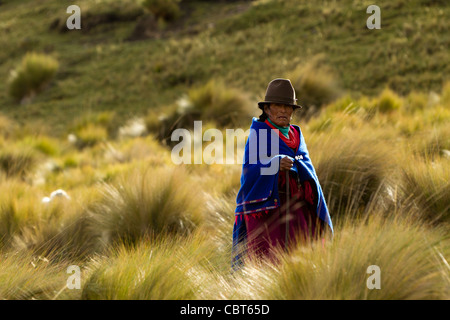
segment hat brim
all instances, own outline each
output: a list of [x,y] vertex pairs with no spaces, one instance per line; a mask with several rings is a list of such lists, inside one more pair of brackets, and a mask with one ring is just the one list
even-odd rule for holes
[[299,109],[304,108],[300,105],[291,104],[287,103],[278,101],[262,101],[257,103],[260,109],[264,110],[264,105],[267,105],[272,103],[277,104],[283,104],[288,105],[294,107],[294,109]]

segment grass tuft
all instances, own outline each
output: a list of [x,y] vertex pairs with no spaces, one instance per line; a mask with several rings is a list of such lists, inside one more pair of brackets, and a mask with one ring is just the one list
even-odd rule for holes
[[321,59],[320,57],[316,57],[307,64],[298,66],[289,76],[295,89],[298,103],[306,108],[309,113],[314,113],[321,109],[324,106],[332,102],[341,96],[342,94],[338,81],[332,72],[329,67],[325,66],[320,63]]
[[17,68],[11,72],[9,80],[9,94],[15,99],[19,101],[25,98],[32,98],[44,89],[54,77],[60,64],[52,57],[42,54],[32,52],[26,54]]
[[38,162],[38,157],[34,149],[30,147],[23,147],[19,148],[14,146],[7,146],[7,147],[0,149],[0,171],[3,171],[7,177],[14,177],[25,178],[27,174],[31,173]]
[[191,186],[186,172],[181,168],[166,168],[152,169],[148,167],[134,170],[117,178],[116,182],[102,185],[102,199],[91,209],[94,222],[102,236],[105,244],[110,244],[121,242],[132,244],[137,242],[145,237],[161,237],[173,234],[187,234],[193,231],[203,220],[203,209],[201,203],[202,195]]
[[379,111],[384,113],[387,112],[391,112],[397,110],[398,110],[402,107],[403,103],[401,98],[391,90],[389,89],[384,89],[380,95],[377,103],[377,107]]
[[[271,298],[280,299],[335,299],[339,300],[366,299],[374,300],[437,299],[448,299],[449,272],[442,257],[448,255],[449,244],[443,232],[432,232],[419,224],[409,222],[392,216],[388,219],[375,216],[358,225],[353,222],[345,225],[335,237],[332,243],[328,243],[323,247],[319,245],[310,248],[299,247],[290,255],[284,257],[283,264],[277,268],[272,287],[267,288]],[[368,289],[367,284],[371,272],[368,272],[368,266],[377,265],[380,271],[380,289]]]

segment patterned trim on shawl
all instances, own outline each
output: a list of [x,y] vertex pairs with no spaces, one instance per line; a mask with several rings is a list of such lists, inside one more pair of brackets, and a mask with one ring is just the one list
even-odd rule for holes
[[267,200],[271,195],[272,194],[272,190],[270,190],[269,195],[267,197],[253,200],[245,201],[237,204],[237,206],[240,206],[241,205],[253,203],[260,202]]
[[274,205],[276,206],[270,206],[253,210],[251,210],[235,213],[235,216],[242,215],[250,214],[261,211],[273,209],[278,207],[278,205]]

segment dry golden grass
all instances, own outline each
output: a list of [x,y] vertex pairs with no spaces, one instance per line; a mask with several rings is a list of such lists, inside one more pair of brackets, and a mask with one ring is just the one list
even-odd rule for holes
[[[241,270],[231,273],[231,244],[235,195],[239,187],[241,165],[172,165],[169,148],[158,143],[152,136],[112,138],[109,132],[99,143],[82,149],[42,134],[38,136],[2,137],[2,152],[20,155],[29,149],[36,153],[36,159],[57,164],[50,169],[23,165],[23,174],[12,174],[7,169],[0,170],[0,225],[1,253],[6,259],[0,270],[2,285],[0,296],[6,299],[256,299],[448,299],[450,287],[448,220],[449,160],[445,152],[449,135],[446,124],[450,118],[447,108],[440,103],[409,109],[417,96],[421,105],[424,95],[410,95],[407,99],[396,97],[401,105],[383,113],[376,108],[378,99],[343,97],[327,107],[308,123],[300,123],[335,225],[335,237],[326,241],[296,247],[288,254],[280,252],[280,263],[274,264],[264,261],[248,261]],[[73,264],[82,267],[82,290],[74,291],[65,289],[66,267]],[[366,282],[369,276],[367,267],[378,265],[381,271],[381,289],[368,289]],[[40,200],[58,187],[65,189],[71,197],[70,201],[62,200],[45,204]],[[101,124],[95,116],[89,120],[79,120],[80,128],[88,128],[91,124],[106,129],[109,122]],[[214,125],[208,122],[203,128],[203,132]],[[32,179],[41,169],[40,180]],[[19,270],[9,279],[12,270]]]

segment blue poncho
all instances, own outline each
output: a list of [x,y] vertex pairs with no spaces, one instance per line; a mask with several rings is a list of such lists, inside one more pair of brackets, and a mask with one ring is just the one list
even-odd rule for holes
[[[245,148],[241,179],[241,186],[237,195],[235,215],[253,214],[262,211],[276,208],[281,205],[278,190],[278,180],[280,159],[285,156],[289,156],[294,162],[294,166],[290,169],[296,172],[301,181],[310,180],[317,200],[316,212],[319,218],[327,224],[333,233],[333,226],[320,184],[314,167],[310,159],[305,141],[299,126],[292,125],[300,134],[300,143],[296,153],[282,140],[277,132],[264,122],[260,122],[257,118],[253,118]],[[245,243],[247,232],[244,219],[236,219],[233,230],[233,267],[240,265],[242,251],[241,244]]]

